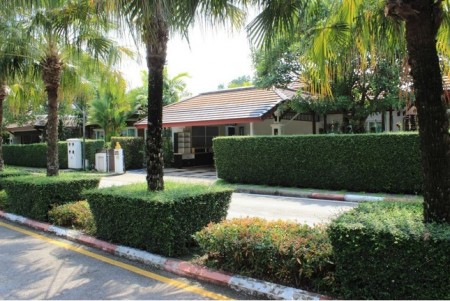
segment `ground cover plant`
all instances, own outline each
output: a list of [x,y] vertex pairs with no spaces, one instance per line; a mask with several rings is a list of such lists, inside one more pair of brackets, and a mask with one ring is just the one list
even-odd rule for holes
[[219,187],[196,184],[189,184],[168,182],[165,191],[149,192],[145,183],[102,189],[87,190],[83,195],[88,201],[94,217],[98,237],[104,239],[118,243],[143,249],[167,256],[176,256],[186,254],[194,244],[192,235],[211,222],[218,222],[225,219],[231,198],[231,190]]
[[71,172],[62,174],[54,177],[47,177],[43,174],[35,174],[27,176],[21,176],[8,178],[3,180],[4,189],[6,190],[9,205],[8,210],[14,213],[42,221],[48,221],[48,212],[52,206],[71,202],[82,199],[80,194],[84,189],[88,189],[98,187],[100,179],[98,176],[92,174]]
[[220,269],[225,271],[295,287],[299,287],[317,292],[326,293],[332,290],[334,265],[332,261],[332,248],[324,227],[320,226],[312,227],[291,222],[281,221],[269,221],[259,218],[244,218],[228,220],[218,223],[209,225],[194,236],[200,247],[207,255],[206,264],[211,267]]
[[340,297],[347,299],[450,299],[450,226],[446,224],[423,223],[423,204],[419,202],[381,202],[379,203],[363,203],[356,208],[343,214],[331,223],[328,230],[333,249],[336,268],[335,277]]

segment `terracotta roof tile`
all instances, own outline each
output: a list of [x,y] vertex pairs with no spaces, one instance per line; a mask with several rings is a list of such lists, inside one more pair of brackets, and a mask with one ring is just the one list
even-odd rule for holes
[[[242,88],[223,90],[212,92],[204,93],[170,105],[163,108],[163,126],[183,126],[194,122],[198,125],[202,122],[206,124],[223,124],[229,122],[236,123],[240,120],[247,123],[250,119],[256,121],[265,119],[265,116],[279,104],[289,97],[281,91],[260,89],[253,87]],[[139,127],[143,127],[147,125],[147,120],[146,118],[134,124]]]

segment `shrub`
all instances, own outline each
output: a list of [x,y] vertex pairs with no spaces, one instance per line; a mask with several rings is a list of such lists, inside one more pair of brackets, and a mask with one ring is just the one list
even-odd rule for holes
[[216,268],[282,284],[299,287],[321,292],[329,291],[332,280],[332,273],[334,266],[331,262],[332,251],[330,242],[323,227],[312,228],[306,225],[300,225],[292,222],[276,221],[268,221],[258,218],[244,218],[224,221],[218,224],[211,224],[194,236],[199,245],[208,255],[208,264]]
[[89,205],[87,201],[78,201],[56,206],[49,211],[48,215],[49,217],[49,221],[57,225],[65,227],[69,227],[81,230],[86,233],[91,235],[95,234],[95,224]]
[[144,148],[144,142],[143,138],[139,137],[111,137],[111,147],[114,148],[117,142],[119,142],[124,152],[124,157],[125,169],[139,169],[143,167],[143,162],[144,154],[143,156]]
[[[47,163],[46,155],[47,149],[47,144],[43,143],[38,143],[36,144],[14,145],[3,145],[3,153],[5,164],[17,166],[36,167],[45,168]],[[95,161],[95,153],[96,149],[102,148],[104,142],[101,140],[86,140],[86,159],[88,159],[91,164]],[[58,142],[59,162],[59,167],[62,169],[68,169],[68,157],[67,142],[63,142]]]
[[0,210],[7,210],[8,208],[8,203],[9,205],[6,192],[3,190],[1,190],[0,193]]
[[5,167],[3,171],[1,172],[0,173],[0,190],[4,189],[3,184],[3,180],[7,178],[18,176],[30,175],[28,174],[30,173],[24,170],[16,169],[8,167]]
[[354,191],[405,193],[420,193],[422,189],[422,177],[420,161],[419,141],[417,133],[407,134],[333,135],[283,136],[233,137],[221,137],[214,139],[215,162],[219,178],[232,182],[329,189],[343,189]]
[[85,191],[84,196],[88,201],[92,210],[97,228],[97,236],[104,239],[169,256],[186,254],[194,242],[191,236],[212,221],[217,222],[225,218],[231,197],[231,190],[212,186],[185,184],[166,182],[166,187],[164,191],[156,192],[148,192],[146,184],[138,184],[95,190]]
[[330,224],[329,233],[335,254],[336,272],[336,280],[340,285],[340,294],[343,298],[352,299],[450,299],[450,225],[423,224],[423,205],[419,203],[391,203],[365,203],[342,215]]
[[98,186],[100,178],[87,174],[75,173],[71,172],[62,174],[56,177],[47,177],[44,175],[37,175],[16,177],[5,179],[3,183],[8,196],[9,206],[10,211],[24,216],[42,221],[48,221],[48,212],[53,205],[58,205],[74,201],[81,199],[80,193],[84,189],[94,188]]

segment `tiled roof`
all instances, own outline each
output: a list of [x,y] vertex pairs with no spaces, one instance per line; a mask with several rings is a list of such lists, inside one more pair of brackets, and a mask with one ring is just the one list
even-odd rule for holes
[[[289,91],[286,91],[274,89],[268,90],[251,87],[223,90],[213,92],[203,93],[188,99],[164,107],[163,112],[163,126],[166,127],[219,124],[242,123],[260,121],[267,117],[278,105],[291,96]],[[147,126],[147,118],[135,123],[135,127],[142,128]]]

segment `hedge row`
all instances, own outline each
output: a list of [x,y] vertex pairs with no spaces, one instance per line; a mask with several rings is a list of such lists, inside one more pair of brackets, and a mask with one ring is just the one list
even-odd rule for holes
[[418,300],[441,299],[445,300],[450,299],[450,225],[423,224],[423,205],[419,203],[364,203],[333,221],[329,228],[329,235],[333,246],[336,269],[335,275],[341,297],[345,299],[414,299]]
[[212,267],[246,276],[290,286],[301,287],[308,290],[324,293],[331,291],[334,267],[332,260],[332,248],[324,227],[318,227],[312,228],[306,225],[300,225],[294,222],[276,221],[268,221],[258,218],[239,219],[227,220],[217,224],[211,224],[194,236],[202,249],[207,255],[207,264]]
[[192,235],[211,222],[218,222],[226,217],[227,212],[231,197],[231,191],[223,188],[200,185],[174,183],[166,182],[166,190],[159,192],[148,192],[146,184],[139,184],[95,190],[85,191],[84,196],[88,201],[94,217],[97,229],[97,236],[106,240],[151,251],[169,256],[186,254],[193,243]]
[[99,186],[100,178],[93,175],[73,173],[65,173],[55,177],[48,177],[42,174],[15,177],[4,179],[3,184],[8,197],[8,201],[9,205],[8,210],[14,213],[42,221],[48,221],[48,212],[53,205],[58,205],[82,199],[81,198],[81,191],[85,189],[91,189]]
[[219,178],[231,182],[329,189],[375,192],[410,193],[420,193],[422,189],[422,175],[420,161],[419,141],[417,133],[407,134],[396,134],[335,135],[281,136],[235,137],[221,137],[214,139],[215,162]]
[[1,172],[0,173],[0,190],[3,190],[4,188],[3,184],[3,180],[12,177],[29,175],[30,173],[24,170],[16,169],[8,167],[5,167],[3,171]]
[[111,137],[111,148],[115,148],[117,141],[121,146],[124,151],[124,155],[125,167],[126,170],[133,169],[138,169],[143,168],[144,152],[144,139],[140,137]]
[[[46,168],[47,162],[47,144],[43,143],[38,143],[36,144],[14,145],[3,145],[3,155],[5,164],[17,166],[36,167]],[[86,157],[89,161],[90,165],[93,165],[95,161],[95,154],[97,149],[103,148],[104,141],[100,140],[86,140]],[[67,142],[63,142],[58,142],[59,160],[59,167],[62,169],[68,169],[68,159]]]

